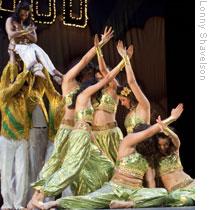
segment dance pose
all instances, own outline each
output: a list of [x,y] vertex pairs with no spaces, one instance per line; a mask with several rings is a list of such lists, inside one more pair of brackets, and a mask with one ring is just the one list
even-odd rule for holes
[[45,77],[42,71],[44,65],[47,70],[53,77],[57,81],[55,82],[61,83],[61,79],[62,75],[56,69],[47,54],[39,46],[35,44],[37,41],[36,28],[33,23],[31,19],[30,9],[30,5],[26,2],[21,2],[16,6],[16,10],[12,17],[9,17],[6,22],[6,29],[10,43],[9,45],[9,49],[12,50],[19,55],[25,64],[27,69],[33,71],[35,75],[45,78]]
[[181,163],[179,154],[180,142],[179,138],[176,133],[175,133],[160,120],[162,119],[158,119],[158,122],[163,133],[157,134],[157,142],[156,140],[158,151],[159,151],[156,159],[157,163],[156,170],[157,170],[157,174],[161,181],[164,187],[170,192],[169,194],[168,205],[173,206],[194,205],[195,195],[194,180],[188,175],[183,171],[183,167]]
[[[96,51],[95,47],[92,47],[75,66],[74,66],[65,74],[63,78],[62,89],[63,96],[65,99],[66,104],[65,109],[65,113],[59,129],[56,135],[55,140],[55,147],[53,153],[48,162],[44,166],[40,174],[40,180],[33,184],[34,187],[37,191],[33,197],[37,197],[39,189],[43,187],[50,176],[60,169],[63,164],[64,158],[66,157],[66,153],[69,146],[69,138],[72,130],[74,126],[75,110],[75,104],[77,96],[81,90],[85,88],[90,82],[94,77],[94,72],[92,68],[88,67],[88,64],[92,58],[96,55]],[[75,185],[74,190],[74,194],[85,194],[89,192],[93,191],[99,188],[104,182],[108,180],[109,174],[103,173],[105,171],[100,169],[104,165],[100,166],[96,166],[94,172],[91,170],[87,173],[81,174],[77,177],[79,180],[74,182]],[[70,155],[73,162],[77,163],[82,159],[86,158],[83,154],[84,151],[81,150],[81,152],[77,150],[78,152],[77,154],[78,160],[74,154]],[[111,34],[106,32],[103,39],[100,43],[101,46],[107,43],[111,38]],[[81,143],[74,138],[75,143],[75,147],[80,147],[85,144],[78,145]],[[73,167],[72,165],[71,174],[77,173],[78,169]],[[58,190],[62,191],[62,186],[57,186]],[[75,79],[79,77],[81,84]],[[76,152],[72,147],[72,153]],[[57,193],[57,191],[54,187],[54,193]],[[96,167],[100,167],[97,171]],[[62,185],[64,186],[68,181]],[[76,178],[75,176],[72,178]]]
[[[116,118],[116,113],[119,100],[117,96],[117,89],[118,83],[115,79],[110,82],[107,86],[102,89],[99,100],[97,97],[94,101],[94,110],[95,110],[92,128],[95,139],[95,143],[104,153],[109,159],[115,163],[120,142],[123,138],[123,135],[120,129],[117,125]],[[100,72],[97,72],[96,76],[98,80],[99,80],[106,76],[109,72],[103,57],[102,51],[99,43],[98,36],[95,40],[95,46],[96,48]],[[119,65],[122,70],[124,66],[124,60]],[[109,29],[105,28],[105,32]],[[113,33],[109,28],[110,32]],[[130,53],[130,58],[132,55]]]
[[135,126],[139,123],[143,123],[150,124],[150,104],[148,100],[137,83],[134,74],[130,61],[129,57],[122,42],[118,45],[118,51],[122,58],[124,59],[127,79],[128,85],[118,88],[118,92],[121,103],[125,107],[130,110],[126,117],[124,124],[128,133],[132,133]]
[[[114,69],[107,74],[104,78],[95,84],[90,86],[85,89],[80,89],[80,93],[77,98],[75,108],[75,125],[73,130],[70,135],[68,142],[68,149],[61,168],[57,171],[48,179],[43,187],[38,190],[45,195],[54,195],[58,193],[63,191],[64,188],[70,184],[72,184],[73,192],[75,187],[79,189],[78,186],[82,186],[82,180],[84,180],[88,183],[84,183],[92,192],[96,185],[102,184],[107,181],[111,178],[113,168],[113,164],[109,161],[107,157],[102,155],[100,151],[91,139],[94,137],[91,131],[91,127],[89,123],[92,123],[93,119],[94,110],[91,104],[91,96],[96,93],[99,89],[103,88],[109,82],[118,74],[121,68],[118,64]],[[32,200],[34,205],[38,205],[36,200]],[[77,184],[73,185],[76,180]],[[88,173],[88,179],[86,178]]]
[[[1,120],[1,145],[2,149],[1,153],[1,192],[3,199],[3,204],[2,209],[20,209],[25,207],[26,203],[28,188],[28,167],[29,163],[28,156],[28,149],[29,127],[29,121],[26,103],[25,98],[27,97],[29,88],[28,85],[27,80],[29,72],[25,69],[23,71],[23,68],[19,69],[15,62],[14,56],[13,52],[10,52],[10,60],[9,62],[3,71],[1,79],[0,88],[0,106],[2,119]],[[13,183],[15,179],[15,189]]]
[[[94,192],[84,196],[71,196],[64,198],[59,199],[55,201],[44,203],[39,202],[37,206],[41,209],[47,209],[56,206],[69,209],[74,208],[84,208],[88,209],[101,208],[106,208],[110,206],[110,208],[150,207],[151,206],[162,206],[165,202],[168,195],[167,191],[162,188],[143,188],[142,183],[143,178],[147,169],[148,165],[143,156],[136,151],[136,146],[143,141],[147,140],[153,136],[157,133],[161,131],[160,127],[158,123],[157,123],[145,130],[127,135],[120,144],[115,172],[110,182],[105,184],[102,188]],[[163,123],[167,125],[172,122],[178,119],[183,111],[183,107],[181,103],[174,109],[172,109],[170,117],[164,120]]]

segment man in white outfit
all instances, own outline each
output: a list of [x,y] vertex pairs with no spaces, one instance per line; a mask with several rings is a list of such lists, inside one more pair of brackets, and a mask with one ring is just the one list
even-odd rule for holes
[[62,74],[58,71],[55,68],[49,57],[42,48],[35,44],[37,41],[36,28],[33,23],[31,19],[30,10],[30,5],[26,2],[20,2],[16,7],[16,11],[12,16],[7,19],[6,24],[6,29],[10,43],[9,48],[14,51],[18,54],[26,66],[27,70],[32,70],[35,75],[45,78],[45,77],[42,71],[43,65],[47,71],[53,76],[54,80],[60,84],[62,79]]

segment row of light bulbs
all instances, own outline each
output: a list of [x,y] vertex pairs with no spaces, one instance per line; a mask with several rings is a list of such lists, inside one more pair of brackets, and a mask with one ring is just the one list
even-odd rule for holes
[[[86,27],[88,18],[87,13],[87,0],[79,0],[79,4],[80,8],[79,16],[77,17],[73,15],[73,3],[76,2],[78,3],[78,0],[63,0],[63,23],[64,25],[77,27],[84,28]],[[56,0],[48,0],[48,11],[45,13],[40,13],[39,10],[39,5],[41,4],[41,0],[31,0],[32,13],[32,18],[36,23],[45,24],[51,24],[55,22],[56,16]],[[2,18],[1,13],[6,13],[7,15],[15,11],[16,5],[22,0],[13,0],[13,7],[14,8],[10,9],[3,8],[3,0],[0,0],[0,18]],[[8,3],[8,0],[4,0],[7,1]]]

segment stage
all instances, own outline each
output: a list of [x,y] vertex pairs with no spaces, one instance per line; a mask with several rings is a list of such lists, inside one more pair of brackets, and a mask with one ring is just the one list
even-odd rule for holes
[[[155,208],[136,208],[134,209],[145,210],[195,210],[195,206],[192,206],[188,207],[163,207],[159,208],[161,207]],[[131,208],[129,209],[133,209],[135,208]],[[117,209],[120,210],[122,209]]]

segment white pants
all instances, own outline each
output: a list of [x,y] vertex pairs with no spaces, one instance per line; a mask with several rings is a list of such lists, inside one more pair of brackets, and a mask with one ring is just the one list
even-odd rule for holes
[[47,150],[45,156],[45,162],[47,162],[52,154],[52,153],[54,149],[54,145],[49,139],[48,141]]
[[45,160],[45,155],[47,147],[48,139],[48,129],[46,128],[32,128],[31,130],[30,128],[29,146],[30,172],[29,174],[30,178],[30,183],[35,182],[37,179],[38,175],[42,168],[44,164]]
[[25,64],[27,69],[29,70],[38,62],[37,59],[38,57],[38,59],[51,75],[54,75],[53,71],[55,68],[52,62],[49,57],[42,48],[41,48],[37,45],[33,43],[31,44],[16,44],[15,48],[15,52],[19,55]]
[[26,201],[28,189],[29,188],[28,181],[28,142],[25,140],[16,140],[8,139],[4,137],[1,137],[1,147],[2,151],[1,158],[2,165],[1,166],[1,192],[3,199],[3,206],[0,208],[8,208],[13,209],[11,208],[20,209],[26,205]]

